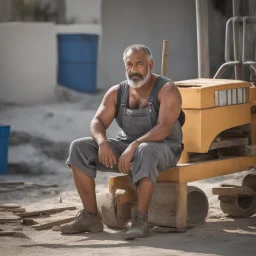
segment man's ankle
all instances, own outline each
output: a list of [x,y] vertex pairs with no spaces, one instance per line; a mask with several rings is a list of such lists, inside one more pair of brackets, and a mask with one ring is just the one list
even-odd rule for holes
[[98,216],[100,214],[97,212],[89,212],[87,213],[91,216]]

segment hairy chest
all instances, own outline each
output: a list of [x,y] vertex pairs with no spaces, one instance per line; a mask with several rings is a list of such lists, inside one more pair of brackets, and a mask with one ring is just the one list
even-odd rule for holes
[[137,97],[132,95],[130,96],[129,97],[129,108],[132,109],[137,109],[144,108],[148,106],[148,103],[149,97]]

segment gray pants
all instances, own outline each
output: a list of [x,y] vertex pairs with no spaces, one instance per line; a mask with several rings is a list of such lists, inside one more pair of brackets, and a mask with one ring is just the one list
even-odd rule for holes
[[[148,142],[146,143],[141,143],[138,147],[134,155],[131,170],[132,181],[136,185],[140,179],[147,178],[151,180],[154,185],[158,175],[158,171],[165,170],[176,165],[179,159],[177,155],[170,147],[167,142]],[[71,143],[69,152],[69,156],[66,163],[70,166],[73,166],[83,171],[88,175],[95,179],[97,170],[105,172],[115,172],[120,173],[116,165],[114,169],[108,168],[100,163],[98,159],[98,146],[96,142],[92,140],[93,139],[88,137],[75,140]],[[130,144],[124,141],[120,141],[115,139],[109,139],[109,141],[113,151],[118,159],[127,147]]]

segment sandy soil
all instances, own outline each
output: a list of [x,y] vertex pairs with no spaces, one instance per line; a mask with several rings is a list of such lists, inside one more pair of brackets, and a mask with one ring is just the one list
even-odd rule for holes
[[83,234],[67,236],[51,230],[41,231],[33,231],[29,228],[23,228],[24,237],[0,237],[0,256],[13,255],[32,255],[40,256],[47,255],[146,255],[217,255],[234,256],[255,255],[255,240],[256,216],[250,218],[233,220],[224,218],[216,220],[209,219],[206,223],[180,234],[175,233],[167,234],[152,233],[149,237],[128,242],[123,239],[124,231],[120,231],[107,229],[104,232],[96,234]]
[[[150,237],[130,242],[123,240],[124,231],[107,229],[101,234],[85,234],[66,236],[52,230],[36,231],[28,227],[21,227],[24,237],[0,237],[0,255],[52,255],[167,255],[256,255],[256,215],[249,218],[237,219],[227,218],[220,209],[217,197],[211,194],[212,187],[218,186],[222,183],[241,184],[242,179],[249,172],[241,172],[233,175],[229,175],[201,181],[188,184],[200,187],[208,196],[210,208],[206,223],[180,234],[175,233],[163,234],[152,232]],[[73,139],[90,135],[89,129],[89,123],[95,112],[95,108],[103,95],[96,95],[85,102],[75,103],[62,103],[34,106],[0,105],[0,119],[2,124],[10,124],[12,128],[11,144],[9,150],[9,175],[0,175],[0,181],[21,181],[45,184],[58,184],[57,188],[40,189],[28,188],[7,193],[0,193],[0,203],[11,202],[25,206],[37,203],[44,204],[58,202],[60,197],[65,202],[71,202],[80,206],[80,201],[74,186],[71,173],[64,163],[68,150],[68,146]],[[99,173],[96,180],[97,184],[97,193],[107,191],[107,182],[112,173]],[[108,136],[112,137],[116,135],[119,129],[115,123],[108,130]],[[18,225],[0,225],[0,229],[6,230],[15,229]]]

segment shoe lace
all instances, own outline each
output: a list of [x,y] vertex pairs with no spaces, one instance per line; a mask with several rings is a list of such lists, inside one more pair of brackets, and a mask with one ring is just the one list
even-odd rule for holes
[[140,216],[138,212],[135,212],[134,217],[132,220],[132,226],[135,227],[141,226],[144,222],[145,218],[144,216]]
[[76,215],[75,219],[73,220],[75,221],[79,220],[79,218],[80,220],[83,214],[83,212],[81,209]]

